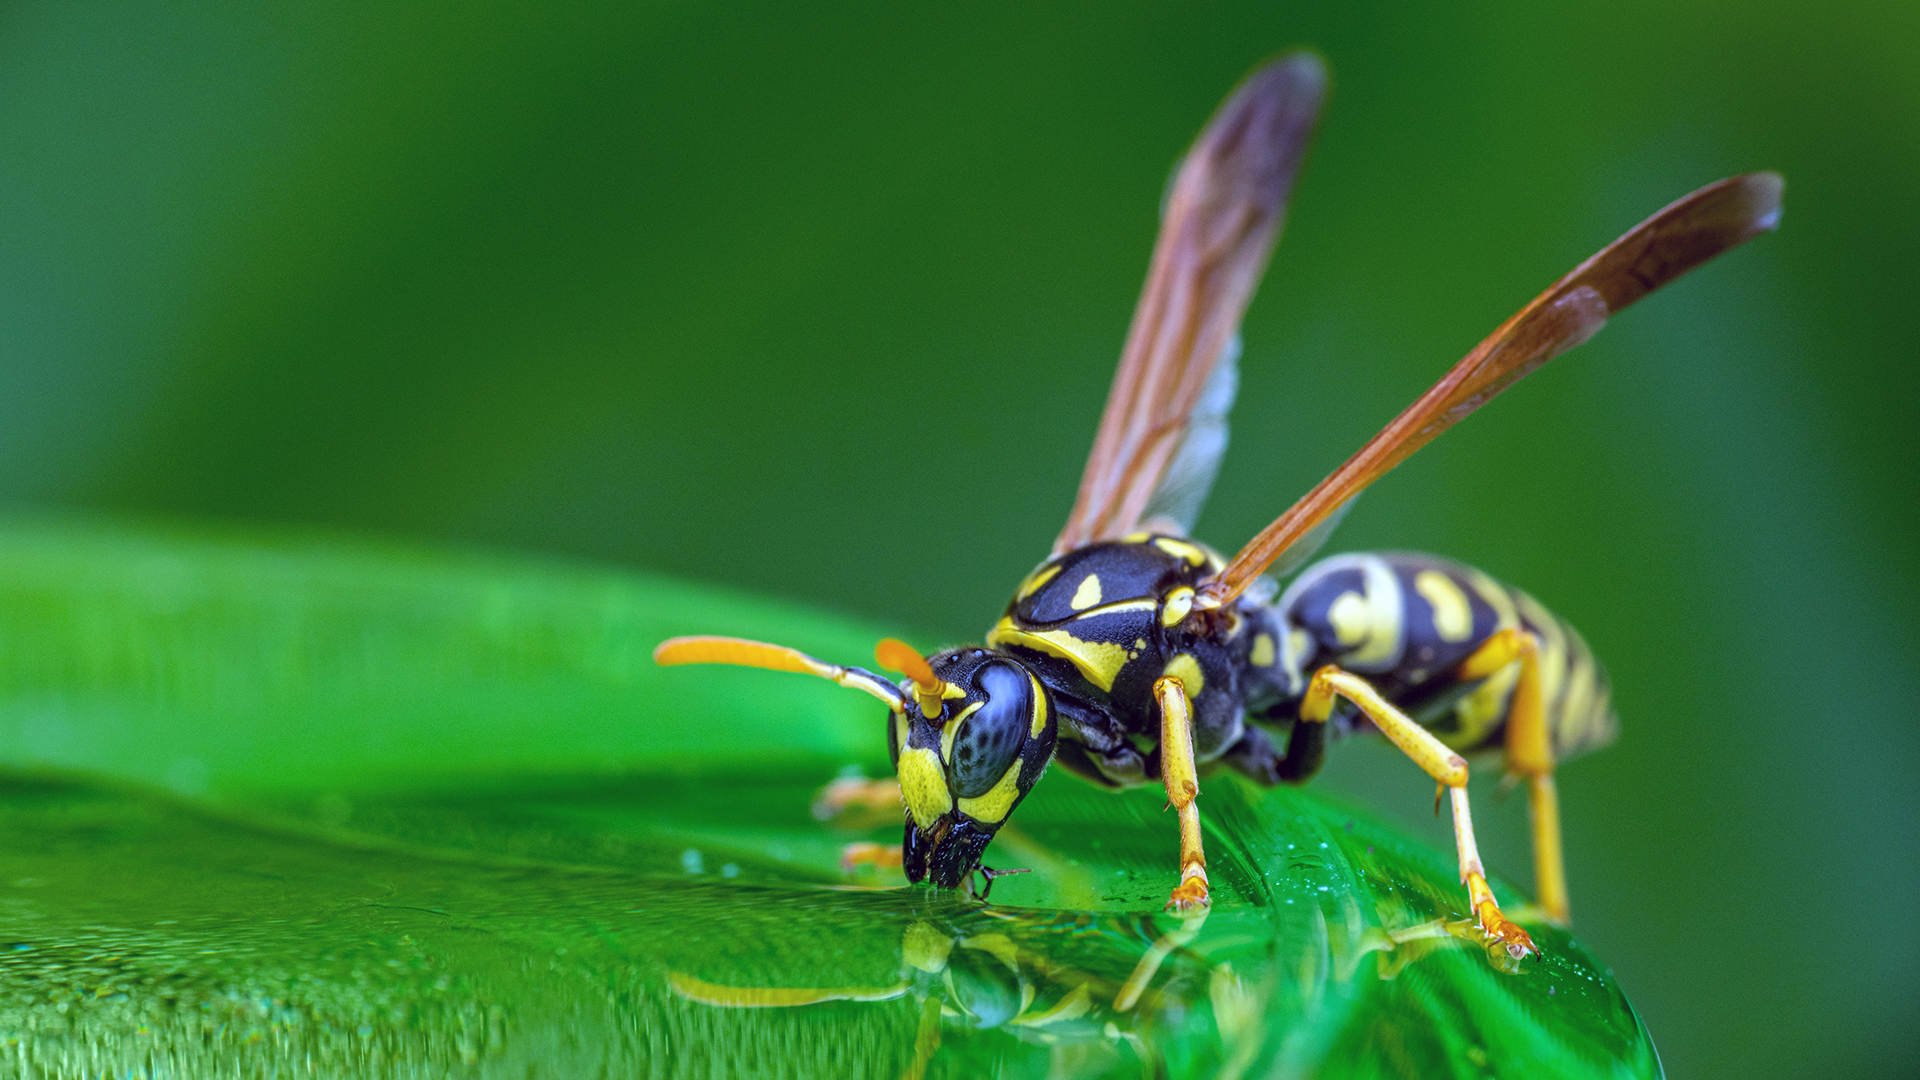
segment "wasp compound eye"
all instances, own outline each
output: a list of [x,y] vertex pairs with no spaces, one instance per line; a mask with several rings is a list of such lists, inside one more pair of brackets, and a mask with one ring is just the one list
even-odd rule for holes
[[955,737],[948,768],[956,793],[963,798],[975,798],[986,794],[1019,762],[1022,748],[1035,727],[1036,705],[1030,679],[1024,669],[1000,660],[983,665],[975,674],[974,685],[985,701],[967,716]]

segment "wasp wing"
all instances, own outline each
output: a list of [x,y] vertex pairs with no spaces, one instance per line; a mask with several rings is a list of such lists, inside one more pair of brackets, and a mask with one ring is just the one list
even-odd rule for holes
[[[1292,183],[1325,94],[1326,70],[1317,55],[1295,52],[1254,72],[1224,103],[1183,160],[1166,199],[1152,263],[1071,514],[1054,547],[1055,553],[1132,532],[1159,490],[1176,511],[1197,510],[1225,439],[1223,406],[1212,434],[1191,441],[1195,418],[1212,416],[1200,407],[1272,251]],[[1178,457],[1187,478],[1169,486],[1163,482]]]
[[1184,436],[1140,514],[1142,527],[1184,535],[1191,532],[1205,504],[1230,438],[1228,418],[1238,389],[1238,361],[1241,350],[1240,336],[1235,334],[1212,369],[1192,412],[1188,416]]
[[1587,340],[1604,325],[1608,317],[1715,256],[1777,226],[1784,182],[1777,173],[1761,172],[1726,179],[1689,194],[1649,218],[1558,281],[1484,340],[1444,377],[1343,464],[1246,545],[1205,589],[1210,602],[1223,603],[1238,595],[1298,541],[1307,536],[1358,493],[1426,443],[1543,363]]

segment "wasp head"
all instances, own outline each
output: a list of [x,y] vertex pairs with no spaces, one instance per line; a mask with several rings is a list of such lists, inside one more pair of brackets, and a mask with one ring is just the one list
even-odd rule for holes
[[985,847],[1024,795],[1037,782],[1053,752],[1057,729],[1054,706],[1042,682],[1027,668],[1008,656],[974,646],[942,652],[926,660],[934,680],[901,684],[908,701],[890,719],[889,747],[895,762],[906,812],[903,865],[910,882],[931,879],[937,886],[953,888],[978,867]]

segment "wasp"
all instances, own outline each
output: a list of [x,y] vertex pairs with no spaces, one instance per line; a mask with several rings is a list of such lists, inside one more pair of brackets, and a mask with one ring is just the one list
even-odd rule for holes
[[714,637],[673,638],[655,651],[658,663],[724,663],[807,673],[870,693],[888,705],[887,735],[906,818],[901,856],[906,877],[953,889],[979,869],[985,847],[1052,762],[1105,788],[1163,784],[1179,823],[1179,879],[1165,907],[1178,913],[1205,908],[1210,899],[1197,796],[1202,771],[1234,770],[1264,784],[1303,782],[1315,773],[1331,738],[1368,729],[1387,737],[1437,783],[1436,804],[1450,797],[1460,875],[1486,948],[1518,958],[1537,952],[1529,935],[1502,912],[1487,885],[1467,801],[1468,754],[1500,750],[1505,771],[1527,785],[1537,901],[1552,922],[1569,918],[1554,777],[1556,763],[1610,741],[1617,727],[1603,670],[1577,632],[1524,593],[1463,565],[1419,553],[1346,554],[1304,568],[1282,593],[1274,582],[1309,560],[1356,495],[1418,449],[1542,364],[1590,338],[1617,312],[1711,258],[1778,226],[1783,179],[1771,171],[1712,183],[1672,203],[1569,272],[1493,332],[1415,402],[1228,560],[1188,537],[1227,443],[1227,414],[1237,387],[1238,324],[1271,255],[1294,179],[1317,122],[1328,82],[1321,59],[1294,52],[1257,69],[1224,102],[1182,160],[1167,191],[1151,266],[1073,506],[1048,558],[1026,577],[983,642],[925,656],[891,638],[876,647],[877,666],[906,676],[898,684],[865,669],[834,665],[777,645]]

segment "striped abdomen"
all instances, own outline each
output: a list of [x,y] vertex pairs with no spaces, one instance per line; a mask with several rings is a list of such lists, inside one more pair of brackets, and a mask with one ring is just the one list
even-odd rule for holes
[[1387,697],[1455,749],[1462,752],[1499,746],[1519,665],[1512,665],[1481,681],[1461,684],[1454,674],[1460,663],[1495,632],[1515,626],[1530,631],[1539,638],[1543,702],[1555,759],[1562,760],[1610,741],[1617,729],[1606,675],[1577,631],[1525,594],[1469,567],[1417,552],[1337,555],[1308,567],[1292,582],[1272,608],[1281,640],[1269,675],[1285,699],[1259,708],[1276,719],[1291,715],[1313,670],[1330,663],[1366,677]]

